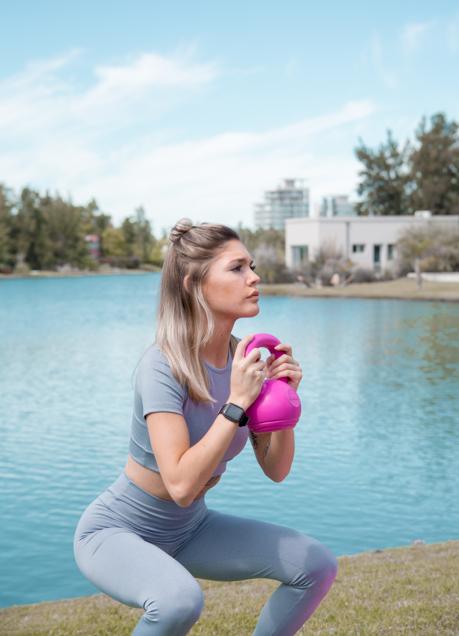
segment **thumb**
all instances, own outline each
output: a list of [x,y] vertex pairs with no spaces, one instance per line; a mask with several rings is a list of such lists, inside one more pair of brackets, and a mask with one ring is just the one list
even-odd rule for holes
[[246,336],[242,339],[241,339],[236,348],[235,353],[235,358],[240,358],[244,357],[246,348],[249,343],[254,337],[255,334],[251,334],[247,336]]

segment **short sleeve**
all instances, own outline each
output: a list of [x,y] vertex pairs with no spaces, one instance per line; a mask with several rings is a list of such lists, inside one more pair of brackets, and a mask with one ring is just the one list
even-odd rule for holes
[[136,391],[138,392],[142,406],[142,412],[144,419],[149,413],[156,412],[169,412],[178,413],[183,415],[183,405],[186,398],[186,389],[176,380],[171,371],[167,358],[158,348],[153,345],[146,351],[139,364],[136,377]]

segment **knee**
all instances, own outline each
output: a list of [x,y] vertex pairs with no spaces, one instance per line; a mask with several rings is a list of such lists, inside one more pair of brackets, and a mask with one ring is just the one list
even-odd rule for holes
[[307,587],[314,585],[320,585],[328,590],[336,578],[338,570],[338,561],[332,552],[324,545],[317,541],[309,545],[305,555],[303,569],[297,578],[297,585]]
[[321,557],[320,566],[319,576],[320,580],[326,584],[329,589],[336,578],[338,570],[338,563],[337,559],[333,553],[325,546],[321,545],[323,552]]
[[144,604],[145,613],[143,617],[146,621],[157,623],[162,626],[163,633],[172,633],[181,632],[186,633],[199,618],[204,607],[204,596],[202,590],[197,581],[193,581],[185,586],[177,586],[172,593],[168,594],[166,599],[158,601],[157,596],[146,600]]

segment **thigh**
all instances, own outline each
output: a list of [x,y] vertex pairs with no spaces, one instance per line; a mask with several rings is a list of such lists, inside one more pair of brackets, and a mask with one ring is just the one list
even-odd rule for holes
[[136,607],[145,607],[147,602],[153,603],[159,607],[169,605],[180,598],[201,597],[203,593],[198,583],[185,567],[159,547],[146,541],[130,530],[117,527],[112,527],[96,531],[75,542],[74,554],[77,565],[84,576],[103,592],[122,603]]
[[187,544],[174,557],[195,576],[206,579],[219,580],[240,580],[250,578],[270,578],[294,585],[299,584],[310,574],[314,574],[322,570],[327,561],[334,562],[335,558],[328,548],[312,537],[285,526],[227,514],[209,509],[207,517]]

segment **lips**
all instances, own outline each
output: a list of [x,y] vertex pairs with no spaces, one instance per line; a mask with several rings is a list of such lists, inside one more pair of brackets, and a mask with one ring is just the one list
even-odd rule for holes
[[251,294],[248,298],[260,297],[259,296],[259,292],[255,292]]

